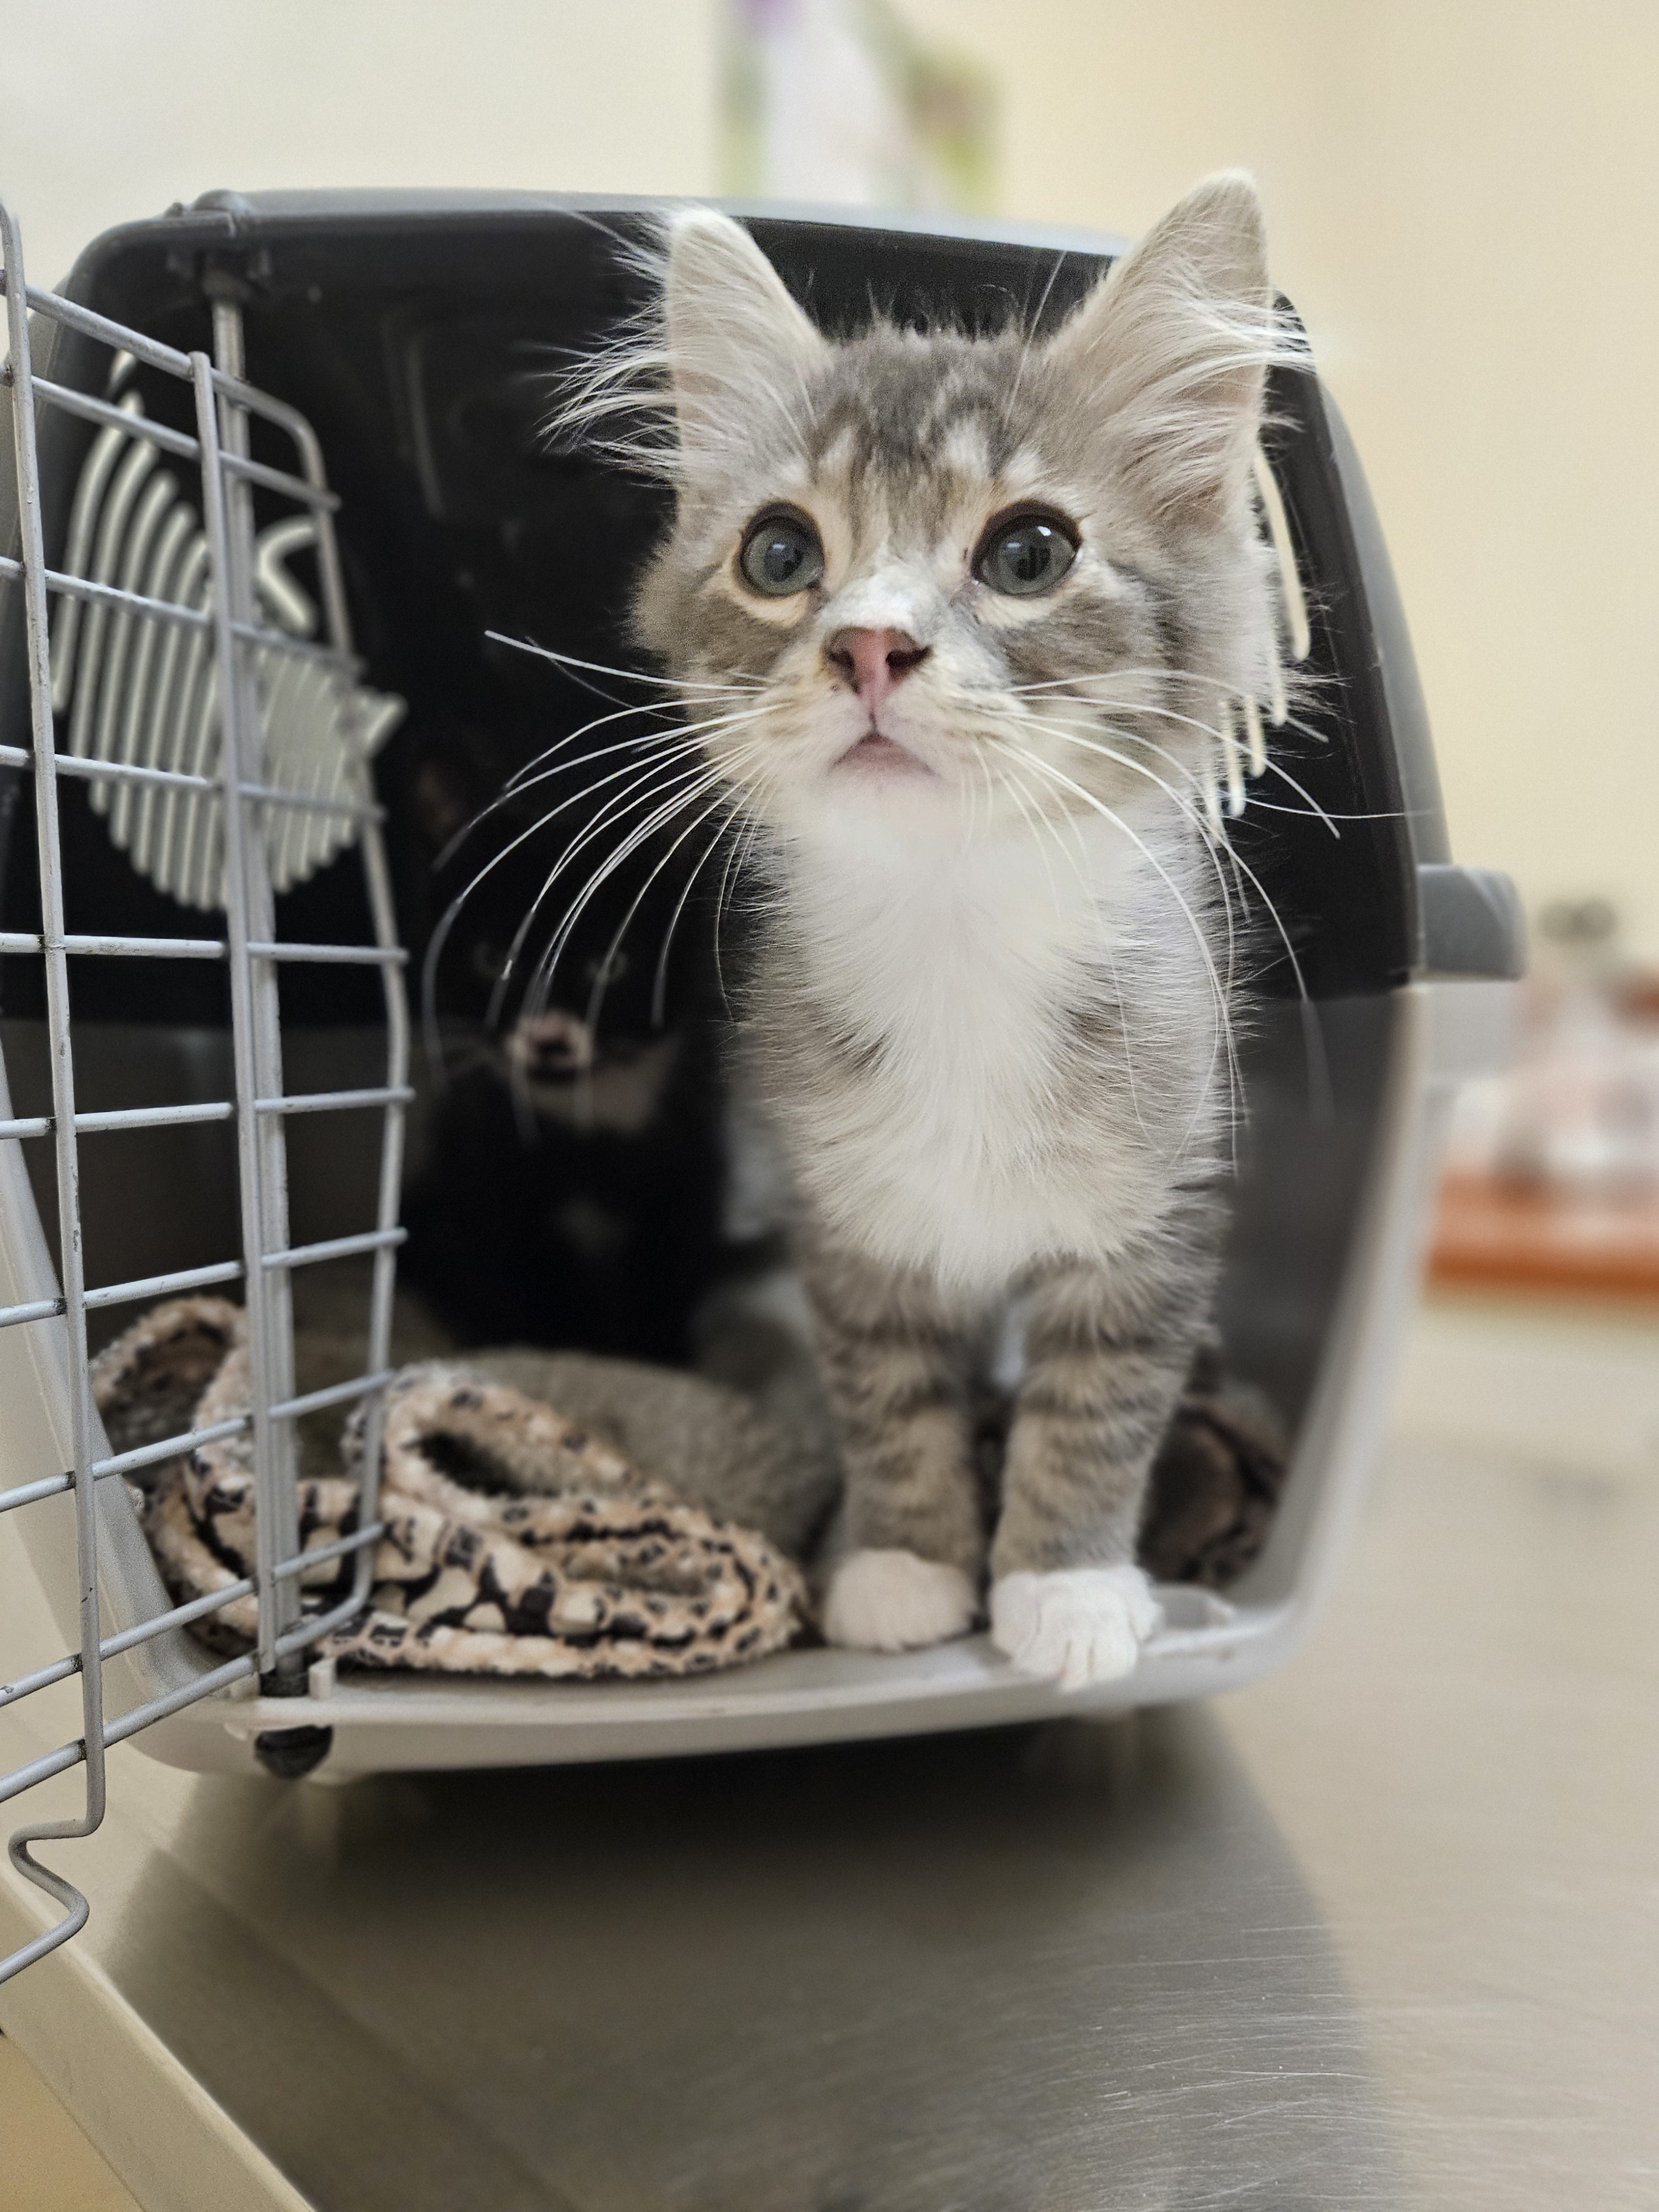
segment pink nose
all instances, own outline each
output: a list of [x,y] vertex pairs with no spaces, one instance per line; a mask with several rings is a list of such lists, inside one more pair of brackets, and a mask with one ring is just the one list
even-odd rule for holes
[[825,646],[826,656],[832,667],[872,714],[907,674],[925,659],[929,650],[905,632],[890,629],[847,629],[835,635]]

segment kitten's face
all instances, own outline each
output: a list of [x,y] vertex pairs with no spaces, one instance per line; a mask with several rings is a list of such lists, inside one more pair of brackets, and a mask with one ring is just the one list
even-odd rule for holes
[[1206,767],[1221,700],[1257,688],[1272,637],[1247,486],[1260,407],[1261,356],[1242,357],[1237,325],[1266,301],[1255,198],[1237,186],[1186,204],[1046,343],[902,333],[884,324],[850,343],[827,343],[802,317],[744,233],[722,218],[699,214],[674,234],[667,281],[668,331],[680,442],[677,520],[641,595],[640,629],[678,679],[706,752],[763,819],[788,835],[834,821],[908,836],[997,836],[1174,792],[1190,808],[1194,767]]

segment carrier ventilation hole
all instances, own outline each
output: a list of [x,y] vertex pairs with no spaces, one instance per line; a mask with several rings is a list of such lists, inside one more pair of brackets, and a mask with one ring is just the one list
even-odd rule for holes
[[[222,725],[212,632],[166,622],[125,605],[63,599],[55,609],[51,642],[53,709],[68,717],[68,750],[77,757],[146,767],[203,781],[172,787],[94,781],[88,796],[117,846],[147,879],[185,906],[211,911],[225,904],[222,797],[203,785],[221,775]],[[317,801],[316,806],[271,808],[266,815],[271,885],[280,894],[303,882],[351,845],[373,794],[368,763],[406,712],[403,700],[360,685],[338,666],[271,648],[254,655],[264,739],[264,775],[269,786]],[[67,572],[122,592],[202,613],[213,605],[209,545],[199,516],[152,441],[109,424],[93,441],[76,486],[64,563]],[[316,544],[315,523],[302,514],[270,524],[256,536],[254,589],[261,620],[293,638],[315,636],[319,610],[288,564]],[[127,416],[143,414],[130,354],[120,354],[112,368],[107,395]]]

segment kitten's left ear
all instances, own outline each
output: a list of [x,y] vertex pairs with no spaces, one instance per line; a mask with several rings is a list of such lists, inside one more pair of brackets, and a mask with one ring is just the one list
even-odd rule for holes
[[668,360],[684,468],[695,477],[702,465],[718,470],[737,454],[752,451],[757,432],[770,420],[784,429],[799,420],[802,373],[823,359],[824,342],[748,233],[731,219],[710,209],[694,208],[675,216],[670,226],[664,295]]
[[1194,522],[1218,519],[1243,493],[1260,421],[1267,367],[1302,356],[1275,314],[1268,279],[1262,211],[1252,179],[1231,171],[1203,182],[1169,212],[1088,295],[1050,344],[1049,360],[1079,386],[1079,399],[1117,447],[1132,477],[1159,512]]

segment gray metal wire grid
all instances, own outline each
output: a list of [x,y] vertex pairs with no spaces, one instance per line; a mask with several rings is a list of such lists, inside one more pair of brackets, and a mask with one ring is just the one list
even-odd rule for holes
[[[40,891],[39,933],[0,933],[0,951],[42,959],[51,1064],[51,1115],[0,1120],[0,1144],[51,1143],[56,1175],[60,1282],[57,1294],[0,1307],[0,1328],[50,1332],[68,1382],[71,1467],[0,1492],[0,1514],[21,1512],[67,1492],[74,1497],[79,1647],[0,1688],[0,1709],[79,1675],[81,1735],[0,1777],[0,1803],[81,1764],[87,1778],[82,1815],[23,1827],[9,1841],[12,1864],[65,1908],[58,1923],[0,1963],[2,1982],[67,1941],[87,1922],[87,1899],[32,1854],[38,1843],[89,1835],[104,1816],[106,1750],[171,1713],[257,1673],[269,1689],[302,1673],[307,1650],[367,1601],[374,1541],[382,1401],[389,1365],[410,1030],[390,883],[367,766],[379,701],[359,689],[322,454],[305,418],[244,380],[240,311],[228,298],[213,304],[214,355],[182,353],[25,283],[19,228],[0,207],[20,543],[16,556],[0,555],[0,577],[21,589],[27,629],[32,742],[0,745],[0,768],[33,773]],[[230,989],[234,1097],[213,1103],[76,1113],[70,1013],[70,962],[88,957],[227,962]],[[77,1168],[79,1143],[104,1133],[210,1120],[234,1122],[237,1139],[241,1255],[151,1278],[89,1286],[84,1282]],[[251,1437],[258,1526],[254,1572],[222,1590],[105,1632],[101,1619],[97,1486],[237,1434]],[[70,530],[64,571],[46,565],[36,410],[54,407],[198,466],[206,552],[195,557],[190,586],[149,592],[76,571],[97,565]],[[118,806],[132,793],[213,810],[222,836],[223,935],[142,938],[67,933],[57,780],[82,778]],[[107,1452],[92,1399],[88,1314],[240,1282],[249,1320],[251,1388],[248,1413],[118,1454]],[[54,605],[62,628],[89,609],[138,626],[137,635],[198,640],[206,647],[195,769],[58,746],[52,669]],[[283,1090],[277,970],[289,963],[372,964],[384,984],[387,1070],[380,1087],[292,1095]],[[295,1248],[289,1237],[285,1130],[289,1115],[367,1109],[383,1116],[375,1228]],[[276,939],[272,861],[290,878],[294,815],[330,817],[344,827],[319,850],[356,838],[373,922],[373,945],[287,943]],[[353,1381],[301,1395],[295,1393],[290,1279],[298,1267],[371,1254],[367,1370]],[[104,1711],[104,1662],[252,1595],[258,1600],[258,1647],[111,1718]],[[359,1400],[368,1403],[359,1526],[337,1542],[301,1552],[297,1508],[297,1421],[306,1413]],[[195,435],[33,373],[31,319],[65,326],[189,387]],[[252,503],[255,485],[296,509],[315,548],[326,636],[317,642],[261,617]],[[334,683],[321,744],[315,713],[300,772],[270,773],[271,737],[295,668]],[[355,1559],[351,1594],[319,1614],[303,1611],[301,1573],[348,1555]],[[278,469],[252,457],[251,422],[258,418],[289,441],[295,466]],[[135,683],[150,656],[133,655]]]

